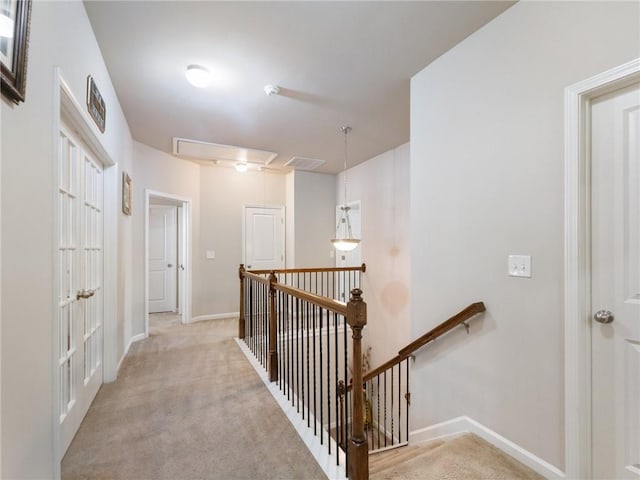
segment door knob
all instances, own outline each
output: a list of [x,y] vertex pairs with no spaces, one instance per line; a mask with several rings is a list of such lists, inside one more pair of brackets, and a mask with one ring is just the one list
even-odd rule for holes
[[595,321],[604,324],[608,324],[613,322],[614,318],[614,317],[611,311],[607,310],[600,310],[595,313],[593,317]]
[[81,298],[86,299],[91,297],[95,294],[95,290],[86,290],[84,289],[77,292],[76,299],[78,300]]
[[169,263],[167,266],[168,268],[172,268],[173,266],[173,264]]

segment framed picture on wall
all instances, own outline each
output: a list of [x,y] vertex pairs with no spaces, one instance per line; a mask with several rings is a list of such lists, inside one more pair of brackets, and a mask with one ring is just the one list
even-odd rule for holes
[[0,74],[2,95],[17,104],[25,99],[27,60],[30,15],[31,11],[31,0],[0,0]]
[[132,190],[132,181],[130,176],[125,172],[123,172],[122,200],[122,209],[123,213],[127,215],[131,215]]

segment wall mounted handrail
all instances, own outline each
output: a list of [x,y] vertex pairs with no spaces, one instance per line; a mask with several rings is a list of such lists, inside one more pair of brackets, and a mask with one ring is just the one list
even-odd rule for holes
[[475,302],[437,326],[431,330],[401,349],[396,356],[388,360],[379,366],[364,374],[363,381],[368,381],[387,370],[397,365],[409,357],[416,351],[427,344],[435,340],[446,333],[480,313],[487,311],[483,302]]
[[398,355],[406,358],[412,354],[421,347],[443,335],[477,314],[484,312],[486,309],[483,302],[475,302],[425,334],[412,342],[398,352]]

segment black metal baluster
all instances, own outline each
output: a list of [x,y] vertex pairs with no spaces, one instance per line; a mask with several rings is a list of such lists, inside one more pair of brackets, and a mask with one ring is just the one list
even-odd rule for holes
[[276,341],[278,357],[278,377],[277,384],[281,389],[282,381],[282,350],[281,345],[282,323],[284,308],[282,301],[283,299],[283,293],[278,291],[277,316],[277,328],[278,334],[276,337]]
[[320,436],[320,441],[323,445],[323,439],[324,421],[323,415],[324,411],[323,406],[324,401],[323,394],[323,351],[322,347],[323,341],[323,310],[321,307],[319,310],[319,361],[320,370],[319,372],[320,382]]
[[[334,385],[335,410],[336,428],[336,444],[338,444],[338,438],[339,418],[339,407],[337,386],[338,378],[338,359],[338,313],[333,313],[334,319],[333,325],[334,327],[334,346],[335,344],[334,353],[335,359],[334,363],[334,367],[335,373],[333,385]],[[338,455],[336,455],[337,464],[339,464]],[[336,450],[336,454],[338,453]]]
[[391,393],[390,391],[391,401],[391,445],[394,445],[394,369],[392,368],[390,369],[391,383],[390,387]]
[[380,448],[380,375],[377,375],[377,426],[377,448]]
[[309,408],[310,395],[311,393],[309,389],[311,388],[309,384],[309,314],[307,310],[307,313],[305,327],[305,332],[307,336],[307,366],[306,364],[307,370],[307,396],[306,400],[307,412],[307,429],[311,424],[311,411]]
[[406,430],[407,440],[408,442],[409,420],[410,395],[409,384],[409,358],[405,359],[406,381],[406,392],[405,396],[406,404],[406,412],[405,410],[406,418],[405,417],[406,424]]
[[383,375],[384,375],[383,379],[384,387],[384,439],[384,445],[386,448],[387,444],[387,405],[387,371],[385,370]]
[[299,321],[300,317],[296,315],[295,348],[295,381],[296,403],[297,414],[300,412],[299,408],[300,404],[299,371]]
[[402,380],[402,363],[398,363],[398,409],[399,407],[398,414],[398,437],[399,443],[402,443],[402,411],[401,394],[402,386],[401,388]]
[[314,435],[317,435],[317,402],[316,400],[317,396],[316,361],[316,306],[314,305],[312,309],[313,314],[312,318],[313,324],[313,380],[313,394],[314,428]]
[[[326,311],[327,319],[327,331],[326,335],[327,341],[327,348],[326,352],[327,364],[327,413],[328,419],[327,423],[328,427],[328,432],[330,432],[331,424],[331,349],[330,316],[330,311],[328,310]],[[331,454],[331,448],[330,435],[328,435],[328,446],[329,454]]]

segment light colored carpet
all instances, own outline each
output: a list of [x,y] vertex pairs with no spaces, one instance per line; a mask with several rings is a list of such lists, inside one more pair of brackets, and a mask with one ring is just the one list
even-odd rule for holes
[[326,477],[232,338],[237,332],[237,320],[216,320],[180,325],[168,315],[159,315],[151,322],[150,337],[133,345],[121,368],[118,381],[103,385],[62,462],[62,479],[182,480],[193,479],[318,479]]
[[543,477],[474,434],[466,434],[453,438],[409,446],[376,454],[370,456],[370,479],[375,480],[389,480],[393,479],[416,480],[539,480]]

